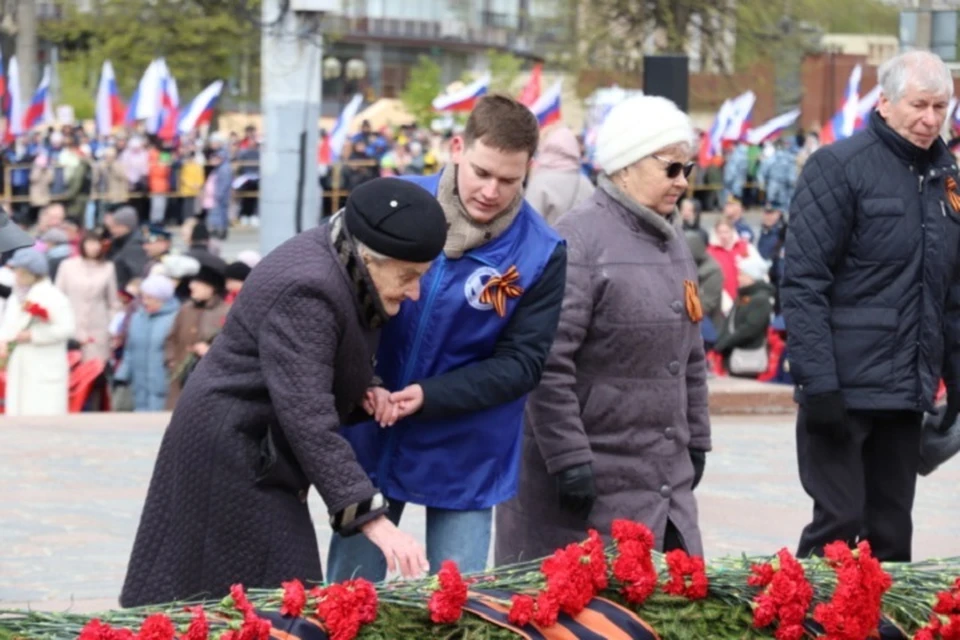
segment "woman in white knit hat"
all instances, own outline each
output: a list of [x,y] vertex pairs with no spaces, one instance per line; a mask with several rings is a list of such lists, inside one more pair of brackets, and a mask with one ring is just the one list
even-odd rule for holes
[[711,448],[704,351],[698,324],[702,316],[697,289],[697,270],[684,237],[676,204],[689,185],[694,134],[689,118],[670,101],[659,97],[633,97],[612,108],[599,133],[596,156],[602,171],[595,194],[561,219],[555,228],[568,240],[568,269],[564,303],[557,334],[538,389],[531,396],[527,408],[521,479],[517,497],[497,509],[496,564],[541,557],[568,543],[582,539],[589,527],[609,536],[613,519],[627,518],[644,522],[655,533],[658,549],[685,548],[690,554],[703,554],[694,490],[703,472],[706,451]]
[[116,380],[130,385],[134,402],[134,411],[165,411],[169,387],[169,378],[165,356],[165,345],[181,305],[175,295],[175,282],[162,274],[151,274],[140,283],[140,304],[130,321],[126,338],[123,358],[115,376]]

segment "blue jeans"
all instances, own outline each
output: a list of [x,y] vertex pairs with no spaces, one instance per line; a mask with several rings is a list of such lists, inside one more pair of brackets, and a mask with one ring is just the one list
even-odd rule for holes
[[[444,560],[454,560],[462,573],[479,572],[485,570],[490,544],[492,521],[492,509],[468,511],[455,511],[428,507],[426,515],[426,546],[431,575],[437,573]],[[373,582],[382,582],[386,576],[386,561],[381,551],[362,534],[358,534],[345,538],[333,533],[326,570],[327,583],[340,582],[354,578],[361,577]],[[388,517],[395,524],[399,525],[405,502],[390,500]]]

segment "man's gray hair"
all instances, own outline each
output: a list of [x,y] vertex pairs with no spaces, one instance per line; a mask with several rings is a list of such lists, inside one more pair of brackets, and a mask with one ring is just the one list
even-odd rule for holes
[[887,99],[896,104],[906,92],[908,84],[912,84],[921,90],[941,95],[945,95],[948,99],[953,96],[953,78],[951,72],[941,58],[932,52],[921,50],[914,50],[899,54],[883,63],[878,70],[878,77],[882,92]]

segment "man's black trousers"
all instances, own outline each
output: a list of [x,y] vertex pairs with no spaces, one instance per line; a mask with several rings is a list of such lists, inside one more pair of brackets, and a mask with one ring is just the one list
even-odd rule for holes
[[797,448],[800,478],[805,491],[814,501],[813,520],[802,532],[797,556],[822,555],[824,545],[842,539],[852,546],[861,540],[869,541],[874,555],[882,561],[910,562],[911,556],[912,522],[911,516],[917,480],[922,413],[906,411],[849,411],[846,425],[847,438],[839,441],[830,437],[808,432],[805,423],[805,412],[801,406],[797,421]]

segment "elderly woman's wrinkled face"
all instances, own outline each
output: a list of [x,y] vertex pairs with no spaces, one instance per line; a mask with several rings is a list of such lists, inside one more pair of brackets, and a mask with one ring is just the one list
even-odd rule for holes
[[688,187],[687,177],[692,168],[690,161],[690,147],[686,145],[675,145],[661,150],[641,160],[622,171],[614,182],[638,203],[664,216],[668,215],[675,211],[677,203]]
[[416,263],[390,259],[384,259],[373,257],[361,250],[361,254],[385,311],[388,315],[393,316],[399,313],[400,307],[404,300],[409,299],[415,301],[419,299],[420,293],[420,280],[429,268],[431,263]]

